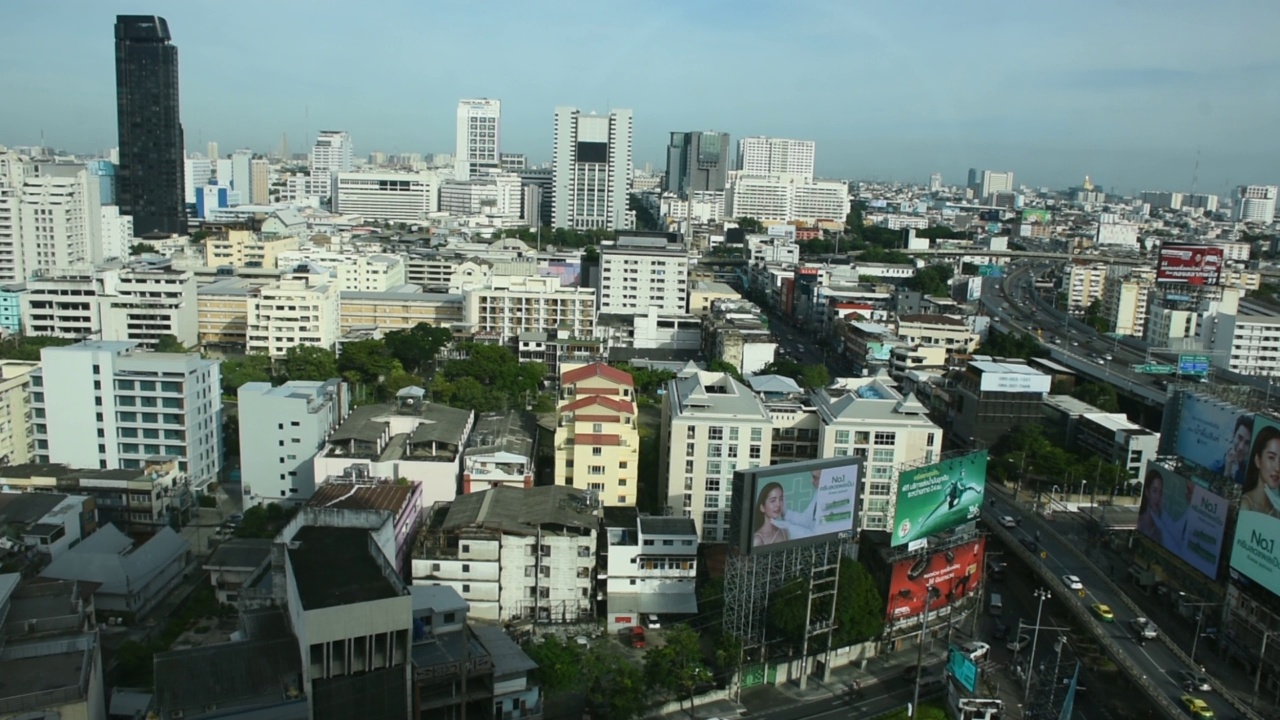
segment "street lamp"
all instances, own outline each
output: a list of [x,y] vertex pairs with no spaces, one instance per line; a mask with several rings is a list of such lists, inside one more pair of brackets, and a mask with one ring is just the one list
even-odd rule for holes
[[942,594],[935,585],[928,585],[926,593],[921,632],[918,641],[918,650],[913,701],[911,707],[910,720],[916,720],[918,711],[921,679],[923,672],[923,659],[924,641],[926,632],[930,606],[933,600]]
[[1044,588],[1040,588],[1035,591],[1034,595],[1039,599],[1039,604],[1037,614],[1036,626],[1033,632],[1033,636],[1030,656],[1028,662],[1023,704],[1025,705],[1028,700],[1034,672],[1037,646],[1044,601],[1052,597],[1050,591]]
[[1082,479],[1080,485],[1080,489],[1078,493],[1078,503],[1083,501],[1084,489],[1087,483],[1087,479]]

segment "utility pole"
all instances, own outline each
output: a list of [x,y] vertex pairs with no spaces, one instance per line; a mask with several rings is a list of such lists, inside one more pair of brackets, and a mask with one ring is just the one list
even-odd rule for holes
[[924,602],[924,608],[921,631],[918,641],[918,650],[913,699],[910,715],[910,720],[916,720],[918,714],[921,678],[923,671],[923,660],[924,640],[927,629],[930,604],[940,593],[936,586],[929,585],[926,590],[926,596]]
[[1266,650],[1269,638],[1269,630],[1265,630],[1263,639],[1259,655],[1258,668],[1255,677],[1254,691],[1255,698],[1260,691],[1260,685]]
[[1026,687],[1024,693],[1023,705],[1025,706],[1028,700],[1035,667],[1035,662],[1038,639],[1044,602],[1051,597],[1051,593],[1047,589],[1041,588],[1034,593],[1039,600],[1039,605],[1037,613],[1036,627],[1034,629],[1030,656],[1026,678]]

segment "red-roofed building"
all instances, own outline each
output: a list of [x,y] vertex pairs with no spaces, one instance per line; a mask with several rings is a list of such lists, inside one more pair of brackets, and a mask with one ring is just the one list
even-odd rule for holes
[[635,506],[638,495],[638,462],[639,440],[633,378],[629,374],[600,362],[577,366],[568,366],[561,376],[555,443],[555,483],[596,492],[601,504],[608,506]]

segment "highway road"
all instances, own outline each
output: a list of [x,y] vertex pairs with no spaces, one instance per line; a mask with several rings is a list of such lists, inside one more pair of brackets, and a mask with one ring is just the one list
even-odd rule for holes
[[[1057,578],[1068,574],[1077,576],[1084,586],[1083,597],[1074,592],[1068,592],[1060,580],[1047,589],[1065,602],[1082,603],[1087,609],[1095,603],[1109,605],[1115,616],[1115,623],[1103,623],[1096,619],[1091,620],[1114,640],[1121,649],[1151,681],[1177,705],[1183,692],[1178,681],[1179,671],[1194,669],[1182,661],[1162,640],[1149,641],[1139,645],[1130,629],[1130,621],[1135,617],[1122,598],[1122,591],[1118,592],[1103,579],[1107,569],[1098,568],[1074,551],[1070,541],[1048,531],[1041,531],[1038,547],[1047,555],[1041,562]],[[995,516],[1007,515],[1022,519],[1021,527],[1012,533],[1032,540],[1041,520],[1024,503],[1012,503],[1011,498],[998,492],[988,492],[988,497],[996,500],[994,508],[983,508]],[[1227,701],[1215,692],[1195,693],[1209,703],[1219,720],[1236,717],[1237,713]],[[1113,568],[1119,578],[1125,572],[1125,568]]]
[[810,720],[878,717],[897,709],[905,708],[912,699],[914,687],[896,677],[866,686],[863,694],[856,698],[845,694],[835,697],[826,697],[807,702],[795,701],[781,707],[760,711],[751,711],[750,716],[754,718],[766,718],[770,720]]

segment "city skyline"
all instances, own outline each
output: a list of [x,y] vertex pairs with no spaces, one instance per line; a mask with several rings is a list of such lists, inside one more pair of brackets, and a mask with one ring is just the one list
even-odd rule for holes
[[[5,145],[47,144],[76,152],[99,152],[116,145],[110,28],[117,13],[163,15],[182,54],[182,113],[188,151],[203,151],[206,142],[270,152],[287,132],[291,152],[306,152],[320,129],[349,130],[359,157],[371,151],[453,153],[457,102],[465,97],[502,100],[503,152],[525,153],[535,163],[551,160],[554,107],[573,106],[602,114],[628,108],[635,113],[635,164],[662,170],[670,131],[719,130],[738,138],[759,135],[816,141],[818,176],[921,182],[938,170],[947,185],[962,184],[969,167],[1014,170],[1020,184],[1057,187],[1078,184],[1086,174],[1109,190],[1188,190],[1199,158],[1197,191],[1224,194],[1234,185],[1277,183],[1280,151],[1271,129],[1280,118],[1280,94],[1265,91],[1279,66],[1265,42],[1280,25],[1280,6],[1228,2],[1211,8],[1180,1],[1163,4],[1159,13],[1105,3],[1028,9],[982,2],[919,13],[910,8],[816,3],[795,7],[776,2],[652,4],[639,11],[565,3],[546,8],[498,2],[481,15],[463,6],[420,7],[406,2],[379,3],[352,13],[348,4],[289,2],[251,5],[233,0],[215,8],[150,2],[115,8],[84,2],[14,4],[5,40],[16,56],[41,58],[0,73],[0,90],[27,99],[0,108]],[[50,54],[33,28],[58,26],[59,52]],[[252,17],[255,32],[231,31],[227,18]],[[315,61],[323,47],[341,53],[341,64]]]

